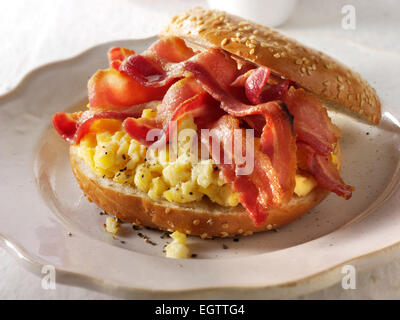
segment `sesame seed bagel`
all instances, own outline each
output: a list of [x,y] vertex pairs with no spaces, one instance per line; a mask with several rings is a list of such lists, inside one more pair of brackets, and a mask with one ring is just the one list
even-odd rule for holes
[[308,47],[294,40],[287,37],[275,30],[220,11],[195,8],[174,17],[169,25],[162,31],[161,36],[175,36],[183,38],[190,47],[205,47],[216,46],[257,64],[269,67],[274,72],[293,81],[302,87],[326,99],[334,101],[356,112],[375,124],[379,123],[381,116],[381,106],[380,101],[374,89],[360,75],[324,53]]
[[[231,237],[237,235],[250,235],[257,232],[275,229],[291,222],[303,215],[323,200],[330,192],[318,186],[305,196],[301,197],[294,195],[289,203],[278,208],[271,209],[265,223],[256,227],[241,205],[234,207],[224,207],[211,202],[206,196],[202,200],[186,204],[171,203],[165,200],[154,201],[146,194],[134,187],[117,183],[110,179],[98,177],[90,168],[77,154],[77,146],[71,145],[70,150],[70,159],[73,172],[83,192],[87,198],[95,203],[106,212],[122,220],[135,224],[172,232],[176,230],[188,234],[197,235],[203,238],[220,237]],[[341,154],[338,144],[335,152],[339,168],[341,163]]]

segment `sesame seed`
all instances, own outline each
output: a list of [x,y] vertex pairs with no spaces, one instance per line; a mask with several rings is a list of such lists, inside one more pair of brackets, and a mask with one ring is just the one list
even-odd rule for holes
[[229,40],[230,39],[224,38],[221,42],[221,46],[223,46],[227,44]]
[[226,223],[222,225],[222,228],[226,229],[230,226]]
[[193,220],[193,225],[199,225],[200,224],[200,220],[196,219],[197,220]]
[[238,234],[242,234],[243,233],[243,229],[239,229],[237,232]]
[[272,56],[275,58],[280,58],[280,54],[278,53],[276,53]]
[[259,29],[258,31],[257,29],[253,31],[253,34],[256,35],[259,33]]
[[271,224],[269,224],[268,226],[267,224],[267,229],[269,230],[273,230],[271,229],[273,228]]
[[249,55],[253,55],[255,53],[255,49],[253,48],[252,48],[249,53],[251,54]]
[[206,239],[208,236],[208,234],[206,233],[204,233],[200,235],[201,239]]

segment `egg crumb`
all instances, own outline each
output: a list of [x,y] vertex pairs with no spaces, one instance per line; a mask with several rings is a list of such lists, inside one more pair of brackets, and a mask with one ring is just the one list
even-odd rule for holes
[[296,182],[294,192],[297,196],[301,197],[305,196],[311,192],[317,184],[316,180],[312,177],[299,174],[296,174],[295,179]]
[[106,220],[105,226],[105,230],[109,233],[114,235],[118,233],[119,229],[119,225],[118,220],[111,217],[107,217]]
[[170,236],[173,240],[172,242],[167,245],[165,249],[166,257],[168,258],[181,259],[185,259],[189,257],[189,249],[186,245],[186,234],[182,233],[178,231],[174,231]]

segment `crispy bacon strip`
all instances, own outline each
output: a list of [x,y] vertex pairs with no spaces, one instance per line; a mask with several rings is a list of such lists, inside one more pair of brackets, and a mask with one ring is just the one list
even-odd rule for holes
[[[235,67],[223,53],[215,50],[200,54],[193,59],[184,62],[184,68],[194,74],[195,79],[202,85],[203,89],[211,95],[215,99],[221,102],[221,108],[226,112],[236,117],[243,117],[257,115],[262,115],[266,119],[265,124],[262,130],[261,141],[261,147],[262,151],[269,155],[278,174],[284,191],[284,202],[288,201],[292,196],[295,184],[296,160],[296,150],[295,137],[292,130],[290,121],[288,116],[276,102],[261,104],[254,106],[245,104],[241,102],[230,93],[229,88],[232,83],[231,78],[235,79],[236,71]],[[213,67],[209,67],[209,60],[214,60]],[[223,80],[219,75],[224,69],[225,71]]]
[[120,71],[128,75],[146,87],[161,87],[170,85],[174,82],[176,78],[182,77],[183,73],[181,67],[178,63],[186,60],[190,58],[194,55],[193,51],[185,45],[184,41],[176,37],[170,37],[160,40],[155,43],[141,55],[133,55],[127,58],[121,66]]
[[304,89],[295,89],[292,86],[284,96],[283,100],[294,118],[294,128],[298,136],[298,139],[305,142],[311,146],[314,150],[323,155],[329,155],[333,150],[333,145],[337,142],[340,135],[340,131],[331,121],[327,113],[326,109],[322,106],[322,102],[312,94],[305,92]]
[[135,51],[126,48],[120,47],[112,47],[108,52],[108,58],[110,67],[116,70],[119,70],[121,63],[128,57],[135,54]]
[[232,87],[244,87],[246,84],[247,79],[258,69],[251,69],[246,72],[239,75],[231,84]]
[[[122,48],[114,48],[108,53],[112,68],[105,70],[100,70],[89,80],[88,87],[89,102],[92,109],[106,111],[118,109],[148,102],[154,100],[161,100],[170,86],[176,81],[176,78],[180,78],[183,74],[178,62],[188,59],[194,55],[193,51],[185,45],[184,41],[175,37],[172,37],[159,40],[155,43],[142,55],[130,54],[134,51],[128,51]],[[116,68],[120,62],[119,69]]]
[[103,111],[115,111],[136,105],[146,103],[155,100],[161,100],[165,94],[168,88],[164,87],[157,88],[145,87],[135,80],[124,74],[114,69],[109,69],[105,70],[98,70],[88,82],[88,94],[90,107],[92,110]]
[[[247,161],[254,161],[254,169],[250,175],[236,175],[237,168],[238,156],[236,153],[235,145],[241,145],[242,154],[246,154],[246,142],[244,131],[241,138],[233,132],[236,130],[244,130],[239,128],[239,120],[229,115],[223,116],[211,126],[211,135],[215,142],[220,146],[219,150],[213,149],[208,138],[202,135],[202,143],[210,148],[212,157],[217,164],[225,178],[235,191],[239,193],[241,203],[246,209],[249,215],[257,226],[265,222],[268,213],[268,209],[280,205],[281,203],[283,192],[280,185],[278,177],[267,155],[260,151],[257,140],[255,140],[254,155],[250,160],[247,154]],[[233,142],[233,146],[232,150],[224,148],[226,141],[230,141],[231,138]],[[223,161],[227,156],[231,161]]]
[[264,67],[260,67],[250,74],[245,83],[245,92],[247,97],[252,104],[256,105],[261,103],[260,97],[268,81],[271,71],[269,68]]
[[146,51],[148,52],[152,52],[160,58],[171,63],[176,63],[184,61],[192,57],[194,53],[192,49],[186,46],[185,42],[181,38],[170,36],[157,41]]
[[281,100],[288,90],[291,83],[291,81],[289,80],[285,80],[270,86],[266,88],[261,92],[259,100],[264,103],[265,102],[273,101],[277,100]]
[[167,142],[169,138],[169,134],[184,116],[190,114],[194,118],[197,125],[202,127],[211,122],[215,121],[223,113],[216,101],[209,96],[201,87],[197,82],[190,78],[185,78],[174,84],[168,91],[163,100],[159,111],[155,119],[136,119],[132,118],[126,119],[123,126],[126,132],[146,146],[155,143],[146,139],[147,133],[152,129],[162,129],[165,135],[163,141]]
[[302,142],[297,142],[297,146],[305,158],[302,162],[313,175],[317,181],[319,185],[328,190],[329,190],[346,199],[350,199],[352,195],[352,191],[354,191],[354,187],[345,184],[340,176],[339,172],[337,168],[334,164],[331,159],[331,155],[326,156],[322,155],[315,151],[313,149],[310,145]]
[[105,112],[96,112],[88,110],[83,112],[69,113],[60,112],[56,114],[52,117],[52,122],[54,127],[59,134],[63,138],[68,142],[72,144],[78,144],[83,137],[90,131],[90,128],[94,121],[102,119],[110,119],[123,120],[129,117],[138,117],[141,115],[143,108],[138,108],[130,112],[117,112],[113,111]]

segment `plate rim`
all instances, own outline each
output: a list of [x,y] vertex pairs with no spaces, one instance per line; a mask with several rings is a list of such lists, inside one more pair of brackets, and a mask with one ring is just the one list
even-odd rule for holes
[[[339,263],[327,269],[307,276],[300,279],[283,283],[250,287],[245,285],[237,286],[214,287],[185,289],[169,290],[156,292],[150,289],[127,286],[126,287],[109,279],[101,279],[89,274],[74,272],[56,267],[57,275],[57,282],[104,292],[111,290],[113,295],[128,297],[134,295],[141,297],[150,295],[153,299],[157,295],[174,295],[184,298],[188,293],[201,295],[207,292],[232,291],[246,290],[246,299],[249,295],[255,297],[268,296],[268,291],[275,289],[281,289],[282,297],[289,297],[300,294],[304,294],[309,292],[327,287],[339,281],[340,276],[340,272],[336,272],[337,276],[328,276],[347,264],[362,265],[368,260],[376,260],[381,254],[385,256],[388,251],[396,252],[400,252],[400,240],[397,242],[377,250],[355,257],[344,262]],[[50,62],[37,67],[25,74],[16,86],[4,94],[0,95],[0,105],[7,100],[15,98],[24,87],[28,85],[34,75],[52,67],[77,60],[86,54],[97,49],[102,46],[115,44],[126,41],[149,41],[158,37],[156,36],[134,39],[124,39],[98,44],[87,49],[74,56],[64,59]],[[27,269],[37,275],[41,274],[40,269],[45,265],[45,261],[40,261],[34,257],[18,244],[17,240],[14,240],[0,233],[0,245],[15,258],[19,262],[26,262],[22,264]],[[396,183],[388,196],[386,200],[390,199],[398,191],[400,185]],[[70,280],[75,278],[86,281],[78,283]],[[374,210],[374,211],[382,205],[387,201],[382,201]],[[370,268],[377,263],[371,263]],[[326,281],[321,281],[324,277]]]

